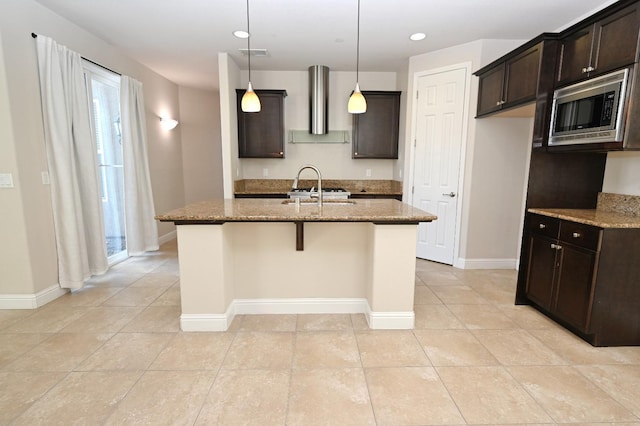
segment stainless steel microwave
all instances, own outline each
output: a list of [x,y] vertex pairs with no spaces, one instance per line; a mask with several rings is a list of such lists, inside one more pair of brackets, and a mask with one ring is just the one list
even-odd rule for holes
[[629,69],[624,69],[559,89],[554,92],[549,139],[549,146],[606,142],[621,142],[623,137],[624,123],[624,110],[629,74]]

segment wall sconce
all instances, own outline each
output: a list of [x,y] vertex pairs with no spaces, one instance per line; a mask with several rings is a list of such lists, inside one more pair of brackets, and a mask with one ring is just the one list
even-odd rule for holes
[[162,128],[166,130],[171,130],[175,128],[178,124],[177,120],[165,117],[160,117],[160,120]]

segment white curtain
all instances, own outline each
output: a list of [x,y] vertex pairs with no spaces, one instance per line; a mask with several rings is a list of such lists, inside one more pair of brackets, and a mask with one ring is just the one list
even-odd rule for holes
[[80,288],[91,275],[104,273],[108,268],[103,221],[98,183],[97,154],[92,139],[89,108],[83,74],[81,56],[47,37],[39,35],[36,40],[45,137],[51,184],[52,205],[58,255],[59,283],[62,288]]
[[134,79],[126,76],[122,76],[120,95],[124,172],[125,198],[125,214],[127,249],[130,255],[138,255],[151,250],[159,249],[157,227],[154,217],[155,213],[148,162],[145,114],[142,84]]

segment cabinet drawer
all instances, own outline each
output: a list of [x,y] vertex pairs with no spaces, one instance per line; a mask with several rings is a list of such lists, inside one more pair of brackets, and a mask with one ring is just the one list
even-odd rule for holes
[[527,228],[528,231],[533,234],[542,235],[554,239],[558,238],[558,234],[560,223],[559,219],[554,218],[546,216],[535,214],[529,214]]
[[562,221],[560,227],[560,241],[568,243],[588,249],[598,251],[601,232],[601,228],[569,221]]

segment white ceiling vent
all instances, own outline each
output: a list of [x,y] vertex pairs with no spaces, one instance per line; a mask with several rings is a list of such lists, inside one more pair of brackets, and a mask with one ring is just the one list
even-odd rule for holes
[[[256,57],[264,57],[269,56],[268,51],[267,49],[253,49],[253,47],[250,51],[251,56]],[[249,50],[245,48],[244,48],[239,49],[239,50],[243,56],[247,56],[249,51]]]

